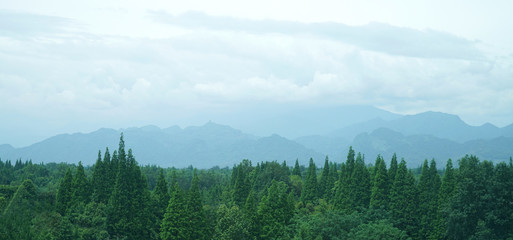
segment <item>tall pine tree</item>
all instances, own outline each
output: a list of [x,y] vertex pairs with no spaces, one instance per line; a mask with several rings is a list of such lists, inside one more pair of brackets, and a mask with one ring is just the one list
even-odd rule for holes
[[389,180],[384,159],[378,154],[375,165],[375,172],[373,181],[373,185],[371,193],[370,208],[374,209],[378,209],[387,210],[388,208],[388,204],[389,200],[388,196],[389,188],[389,184],[388,180]]
[[72,185],[73,192],[72,197],[72,203],[75,204],[82,203],[86,204],[89,202],[91,193],[90,189],[90,185],[88,180],[85,174],[84,168],[81,162],[79,162],[79,164],[77,168],[77,171],[73,178]]
[[202,200],[199,188],[199,182],[196,169],[194,169],[191,187],[187,204],[187,211],[189,219],[189,227],[188,239],[196,239],[200,240],[210,238],[206,222],[206,217],[203,208]]
[[370,175],[364,161],[364,156],[358,153],[355,163],[353,172],[350,178],[349,185],[350,190],[349,195],[353,210],[360,210],[368,208],[370,200],[371,188]]
[[62,215],[63,216],[64,216],[68,208],[70,207],[72,198],[73,191],[72,188],[72,181],[73,177],[70,169],[68,168],[66,171],[65,175],[59,187],[56,198],[56,211]]
[[330,188],[330,168],[328,156],[326,156],[324,165],[323,170],[321,174],[319,185],[319,197],[325,199],[326,199],[329,194]]
[[339,210],[344,210],[347,212],[352,212],[351,207],[350,190],[351,192],[350,186],[350,182],[352,174],[354,169],[355,161],[355,151],[350,146],[347,157],[346,163],[341,165],[341,171],[339,179],[336,183],[335,188],[335,195],[333,201],[334,207]]
[[305,203],[314,203],[317,201],[318,197],[318,187],[316,169],[315,163],[314,163],[312,158],[310,158],[307,174],[304,181],[303,188],[301,194],[301,200]]
[[163,240],[182,240],[189,239],[188,229],[190,225],[188,221],[187,202],[183,192],[178,183],[175,183],[173,188],[174,190],[171,194],[169,203],[167,207],[166,212],[162,221],[160,231],[160,238]]
[[390,211],[395,223],[394,225],[401,230],[406,231],[410,237],[415,238],[417,237],[417,231],[418,225],[417,216],[417,209],[418,205],[417,198],[417,191],[414,177],[412,172],[407,170],[406,163],[403,158],[398,166],[398,167],[393,185],[390,192]]
[[447,218],[449,213],[450,201],[454,194],[456,186],[456,178],[451,158],[447,160],[446,166],[439,193],[437,211],[437,218],[435,221],[435,228],[431,237],[431,239],[441,239],[445,237],[447,230]]
[[419,207],[418,211],[420,219],[419,237],[426,239],[434,232],[437,213],[438,199],[438,194],[441,183],[440,177],[436,168],[436,163],[433,158],[429,166],[427,160],[424,161],[418,186],[419,192]]
[[294,169],[293,167],[292,175],[300,176],[301,178],[301,171],[298,161],[298,159],[296,159]]

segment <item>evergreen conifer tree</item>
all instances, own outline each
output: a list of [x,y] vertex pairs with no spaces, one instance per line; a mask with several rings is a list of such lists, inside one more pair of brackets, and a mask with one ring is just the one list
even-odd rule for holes
[[446,235],[447,227],[447,221],[448,213],[450,205],[450,199],[454,196],[456,185],[456,178],[451,158],[447,160],[446,166],[439,193],[437,211],[437,217],[435,221],[435,229],[431,235],[431,239],[442,239]]
[[390,188],[393,183],[395,179],[395,175],[398,167],[397,157],[396,153],[394,153],[391,159],[389,171],[388,169]]
[[206,220],[205,213],[203,209],[203,206],[199,189],[199,182],[196,169],[194,169],[193,177],[191,185],[191,188],[189,192],[189,196],[187,204],[187,209],[189,220],[189,229],[188,239],[197,239],[199,240],[208,238],[208,230],[206,227]]
[[72,181],[73,177],[70,169],[68,168],[66,171],[65,175],[59,187],[56,198],[56,211],[61,214],[61,217],[65,215],[66,211],[70,206],[72,198],[73,191],[72,188]]
[[301,171],[298,161],[298,159],[296,159],[294,168],[292,172],[292,175],[296,175],[301,177]]
[[251,188],[251,184],[249,179],[249,175],[248,168],[243,166],[242,163],[236,168],[237,173],[236,175],[236,179],[234,183],[234,187],[233,198],[236,205],[243,207]]
[[315,162],[314,164],[312,157],[310,158],[308,171],[304,181],[303,188],[301,194],[301,200],[305,203],[315,203],[318,197],[318,187]]
[[167,181],[165,180],[164,173],[163,169],[160,169],[158,178],[157,183],[153,192],[153,198],[156,203],[157,210],[156,211],[156,215],[158,219],[162,219],[163,216],[169,203],[170,196],[168,190]]
[[294,205],[291,196],[287,194],[287,187],[285,183],[272,180],[271,186],[268,188],[267,195],[265,195],[260,202],[257,213],[258,217],[259,231],[260,233],[257,239],[283,239],[286,235],[286,226],[290,224],[290,221],[294,214]]
[[428,167],[428,160],[425,160],[422,168],[421,175],[419,181],[418,187],[419,191],[419,206],[418,211],[420,220],[419,238],[427,239],[433,233],[435,226],[437,212],[438,200],[438,194],[441,182],[440,177],[438,174],[436,167],[436,163],[433,159]]
[[162,221],[160,231],[160,238],[163,240],[181,240],[190,239],[188,233],[188,229],[190,225],[188,221],[187,203],[184,194],[178,184],[176,182],[173,188],[174,190],[171,194],[170,200]]
[[88,180],[85,174],[84,168],[81,162],[79,162],[77,169],[77,171],[73,178],[72,185],[73,192],[72,197],[72,204],[76,204],[81,203],[87,204],[89,202],[91,193],[90,189],[90,185]]
[[417,191],[414,177],[412,172],[407,170],[406,163],[403,158],[398,166],[398,167],[393,185],[390,192],[390,212],[395,222],[395,226],[401,230],[406,231],[409,236],[413,238],[417,238],[417,231],[418,225],[417,216],[417,209],[418,205],[417,196]]
[[99,151],[97,160],[94,166],[91,183],[92,182],[93,193],[92,197],[94,202],[101,203],[108,203],[109,189],[107,177],[107,167],[110,167],[102,160],[101,155],[101,151]]
[[330,168],[328,156],[326,156],[323,170],[321,174],[319,185],[319,197],[325,199],[326,199],[329,193],[330,189]]
[[370,204],[370,208],[374,209],[378,209],[387,210],[388,206],[389,198],[388,199],[389,184],[388,180],[389,180],[384,159],[378,154],[375,165],[375,172],[371,194]]
[[352,204],[352,208],[355,210],[359,210],[368,208],[369,206],[371,192],[371,188],[370,175],[365,164],[364,160],[364,156],[358,153],[355,163],[353,173],[350,178],[349,185],[350,192],[349,193],[349,197]]
[[350,195],[352,190],[351,179],[353,172],[355,164],[355,151],[350,146],[347,157],[346,163],[341,165],[341,171],[339,179],[336,184],[335,189],[335,195],[333,201],[334,207],[339,210],[343,210],[348,213],[352,212],[352,201]]

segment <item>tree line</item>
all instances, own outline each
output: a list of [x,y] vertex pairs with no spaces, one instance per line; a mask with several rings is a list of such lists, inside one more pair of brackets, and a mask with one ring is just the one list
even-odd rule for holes
[[326,158],[320,169],[311,158],[307,167],[299,165],[298,161],[292,166],[274,161],[254,164],[246,159],[231,168],[215,168],[199,170],[192,167],[181,169],[152,166],[139,166],[130,148],[126,150],[122,134],[118,149],[110,153],[109,149],[99,153],[95,164],[89,167],[60,163],[34,164],[30,161],[0,161],[0,239],[274,239],[513,239],[513,163],[482,161],[474,156],[466,156],[458,160],[456,168],[450,158],[443,169],[438,169],[435,160],[425,161],[421,167],[409,169],[404,159],[398,160],[395,154],[387,164],[384,158],[378,155],[371,165],[365,162],[365,156],[349,148],[346,160],[337,164]]

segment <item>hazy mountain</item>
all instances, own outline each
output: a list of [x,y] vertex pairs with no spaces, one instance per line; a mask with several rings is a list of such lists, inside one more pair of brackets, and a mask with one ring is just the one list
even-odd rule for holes
[[[31,159],[35,162],[76,162],[81,161],[89,166],[94,163],[97,157],[98,150],[104,151],[107,146],[111,152],[117,148],[120,132],[124,133],[127,148],[132,148],[137,161],[142,164],[156,164],[165,167],[169,166],[184,167],[191,165],[196,167],[229,166],[248,158],[254,162],[262,161],[285,160],[291,165],[296,158],[304,165],[311,156],[318,164],[322,163],[327,154],[333,162],[344,162],[350,145],[367,156],[367,163],[372,163],[378,153],[389,159],[395,151],[413,167],[419,164],[425,159],[434,158],[441,161],[451,158],[455,160],[467,154],[473,154],[488,160],[506,160],[513,155],[513,124],[502,128],[489,124],[478,126],[470,126],[454,115],[435,112],[428,112],[414,115],[400,116],[367,108],[364,113],[376,111],[388,119],[377,118],[369,119],[340,129],[329,134],[312,134],[291,140],[276,134],[265,137],[260,137],[246,133],[231,127],[210,122],[203,125],[183,128],[176,126],[162,129],[155,126],[149,126],[116,130],[103,128],[90,133],[61,134],[23,148],[14,148],[8,144],[0,145],[0,158],[5,159]],[[291,120],[288,129],[294,129],[310,121],[319,124],[329,117],[321,114],[325,110],[319,110],[318,114],[306,119],[302,119],[305,115],[289,116]],[[342,111],[339,119],[329,118],[327,125],[347,121],[352,115],[344,116],[349,113]],[[359,114],[360,118],[369,117],[372,115]],[[355,113],[362,108],[353,108]]]
[[309,135],[311,136],[306,136],[295,139],[295,141],[303,145],[308,148],[324,154],[329,156],[331,161],[341,162],[346,160],[348,149],[352,141],[341,137],[337,137],[316,135]]
[[467,154],[473,154],[484,160],[499,161],[508,161],[509,157],[513,155],[513,138],[509,137],[500,137],[488,140],[473,140],[461,143],[428,135],[412,135],[406,136],[401,133],[385,128],[379,128],[370,133],[363,133],[357,136],[352,143],[353,148],[359,152],[365,153],[367,163],[373,163],[377,155],[380,154],[385,157],[389,161],[393,153],[397,153],[399,157],[404,157],[410,167],[415,167],[421,164],[424,159],[437,159],[440,165],[450,158],[456,160]]
[[489,123],[484,124],[480,126],[471,126],[462,121],[458,116],[439,112],[426,112],[418,114],[404,116],[391,120],[385,120],[378,118],[351,125],[332,132],[329,136],[342,137],[348,139],[352,139],[361,133],[366,132],[368,133],[379,128],[388,128],[406,135],[415,135],[419,134],[430,135],[435,137],[449,139],[461,143],[472,140],[483,139],[488,139],[488,140],[502,136],[513,136],[513,126],[511,125],[503,128],[499,128]]
[[196,167],[229,166],[239,162],[243,159],[249,159],[255,162],[258,161],[285,160],[291,163],[297,158],[305,164],[311,156],[319,162],[324,158],[323,154],[310,150],[295,142],[276,135],[260,138],[242,132],[230,127],[210,122],[202,126],[182,129],[176,126],[164,129],[153,126],[117,130],[109,129],[102,129],[86,134],[79,133],[73,134],[61,134],[24,148],[14,148],[9,145],[0,145],[0,158],[5,159],[31,159],[35,162],[70,162],[74,163],[81,161],[89,166],[95,162],[99,150],[104,151],[105,147],[109,147],[111,153],[117,148],[120,132],[124,133],[127,148],[132,148],[137,161],[142,164],[156,164],[165,167],[169,166],[184,167],[191,165]]
[[231,112],[223,112],[211,117],[213,121],[219,122],[258,136],[267,136],[273,134],[278,134],[287,138],[292,139],[304,136],[315,135],[326,135],[331,132],[342,127],[376,118],[388,120],[392,120],[402,116],[370,106],[360,106],[356,105],[340,106],[326,106],[322,107],[316,106],[285,104],[275,104],[272,106],[263,107],[251,106]]

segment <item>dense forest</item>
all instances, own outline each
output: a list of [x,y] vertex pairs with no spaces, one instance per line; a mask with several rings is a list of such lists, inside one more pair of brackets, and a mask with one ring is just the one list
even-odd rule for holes
[[195,169],[191,167],[182,169],[171,168],[163,169],[156,166],[139,166],[130,148],[126,151],[122,134],[118,149],[111,153],[108,149],[100,153],[94,166],[75,165],[63,163],[35,164],[29,161],[0,160],[0,239],[218,239],[310,239],[314,240],[341,239],[513,239],[513,163],[481,161],[476,156],[465,156],[454,163],[449,159],[444,167],[437,167],[435,160],[427,161],[417,168],[408,169],[404,159],[398,160],[395,155],[388,163],[380,156],[367,164],[364,155],[349,148],[347,159],[333,162],[326,157],[324,166],[317,166],[311,158],[307,166],[300,166],[297,160],[293,166],[274,161],[254,163],[245,159],[232,168]]

